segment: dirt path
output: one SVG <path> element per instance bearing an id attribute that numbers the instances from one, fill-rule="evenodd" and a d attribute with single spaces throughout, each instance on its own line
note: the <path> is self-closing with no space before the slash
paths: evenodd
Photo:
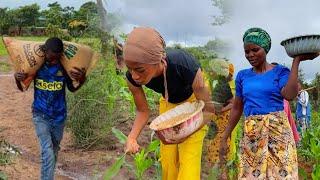
<path id="1" fill-rule="evenodd" d="M 29 179 L 27 180 L 39 179 L 40 165 L 40 160 L 39 147 L 33 125 L 31 113 L 31 106 L 33 99 L 33 89 L 31 88 L 26 92 L 21 92 L 16 88 L 12 72 L 4 74 L 0 72 L 0 139 L 3 139 L 15 146 L 23 153 L 14 159 L 12 164 L 4 166 L 0 166 L 0 171 L 3 171 L 7 175 L 9 179 Z M 61 149 L 57 166 L 56 175 L 56 179 L 60 180 L 79 179 L 101 179 L 102 173 L 105 168 L 110 165 L 114 158 L 120 154 L 121 148 L 119 147 L 109 151 L 104 149 L 91 151 L 83 151 L 72 147 L 72 142 L 70 133 L 66 130 L 61 145 Z M 123 172 L 119 175 L 117 179 L 128 179 L 128 175 L 126 171 L 122 170 Z"/>

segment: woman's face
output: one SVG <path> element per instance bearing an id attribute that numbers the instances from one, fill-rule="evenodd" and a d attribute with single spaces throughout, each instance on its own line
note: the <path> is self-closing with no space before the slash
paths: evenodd
<path id="1" fill-rule="evenodd" d="M 244 46 L 245 56 L 246 58 L 253 67 L 258 67 L 262 65 L 266 60 L 266 55 L 265 50 L 261 47 L 255 44 L 250 43 L 245 45 Z"/>
<path id="2" fill-rule="evenodd" d="M 140 85 L 144 85 L 150 82 L 151 79 L 156 76 L 156 73 L 159 67 L 159 64 L 146 64 L 137 62 L 129 61 L 125 61 L 125 63 L 128 69 L 132 76 L 132 78 L 136 83 Z"/>

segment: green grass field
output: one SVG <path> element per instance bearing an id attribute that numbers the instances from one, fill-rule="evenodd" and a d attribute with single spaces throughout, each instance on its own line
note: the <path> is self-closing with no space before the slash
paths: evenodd
<path id="1" fill-rule="evenodd" d="M 15 37 L 16 39 L 30 41 L 40 41 L 44 42 L 48 37 L 44 36 L 28 36 L 24 37 Z"/>
<path id="2" fill-rule="evenodd" d="M 1 39 L 0 44 L 0 56 L 7 55 L 7 52 L 4 45 L 3 41 Z"/>

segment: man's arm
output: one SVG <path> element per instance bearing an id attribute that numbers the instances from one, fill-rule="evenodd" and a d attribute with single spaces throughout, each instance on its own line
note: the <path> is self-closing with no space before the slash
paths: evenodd
<path id="1" fill-rule="evenodd" d="M 69 90 L 69 91 L 74 92 L 81 88 L 81 87 L 84 83 L 86 79 L 85 74 L 85 70 L 83 69 L 81 69 L 74 67 L 73 71 L 72 69 L 70 73 L 72 77 L 72 78 L 79 82 L 79 85 L 75 87 L 73 83 L 73 81 L 66 71 L 64 69 L 64 73 L 66 78 L 66 84 Z"/>
<path id="2" fill-rule="evenodd" d="M 27 74 L 26 73 L 18 72 L 14 74 L 16 84 L 19 90 L 23 92 L 23 88 L 21 82 L 22 81 L 26 79 L 27 78 Z"/>

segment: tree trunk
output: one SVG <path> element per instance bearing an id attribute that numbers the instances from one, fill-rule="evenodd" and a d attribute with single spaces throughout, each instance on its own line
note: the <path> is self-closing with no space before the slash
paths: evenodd
<path id="1" fill-rule="evenodd" d="M 18 28 L 18 36 L 21 36 L 22 27 L 20 25 Z"/>

